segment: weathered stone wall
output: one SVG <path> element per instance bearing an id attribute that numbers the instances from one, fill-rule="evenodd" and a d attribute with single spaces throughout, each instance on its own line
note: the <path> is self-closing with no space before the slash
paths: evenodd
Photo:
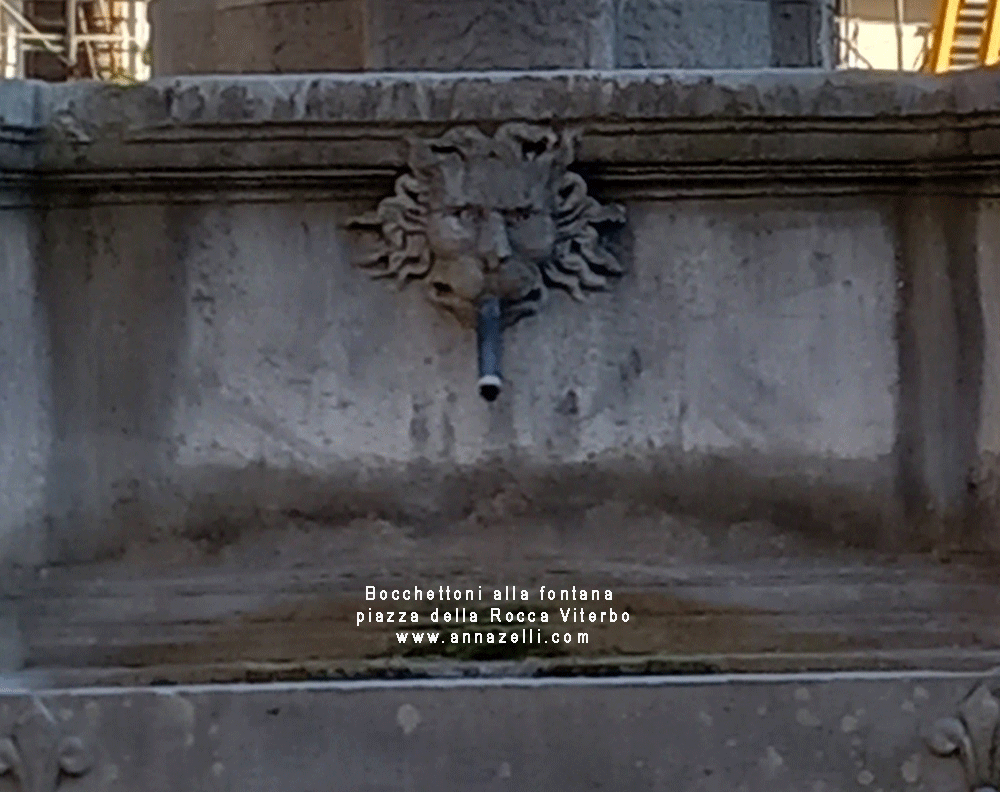
<path id="1" fill-rule="evenodd" d="M 981 446 L 985 330 L 980 289 L 988 286 L 991 205 L 976 175 L 963 182 L 969 197 L 947 195 L 945 182 L 901 190 L 913 161 L 950 157 L 948 139 L 920 132 L 923 114 L 958 100 L 961 82 L 951 91 L 877 77 L 772 75 L 678 79 L 655 74 L 600 78 L 397 78 L 158 83 L 132 90 L 69 86 L 48 94 L 51 133 L 42 153 L 41 223 L 39 296 L 48 320 L 55 442 L 48 467 L 49 507 L 56 524 L 72 525 L 65 549 L 112 536 L 259 511 L 394 515 L 463 514 L 499 468 L 514 473 L 527 493 L 569 470 L 596 481 L 588 496 L 600 500 L 624 477 L 696 511 L 710 508 L 713 477 L 723 475 L 738 491 L 736 512 L 759 499 L 810 506 L 818 525 L 838 524 L 845 509 L 859 526 L 900 527 L 914 510 L 961 522 L 970 512 L 969 476 L 990 450 Z M 624 201 L 629 222 L 607 240 L 628 271 L 609 291 L 578 304 L 557 292 L 551 308 L 508 333 L 508 392 L 493 407 L 480 402 L 474 386 L 474 335 L 425 301 L 416 287 L 398 294 L 353 268 L 348 219 L 386 195 L 406 149 L 403 138 L 355 126 L 395 117 L 415 134 L 449 120 L 497 123 L 513 106 L 584 125 L 580 162 L 602 199 Z M 898 131 L 868 129 L 856 117 L 878 112 L 895 90 Z M 288 123 L 326 134 L 305 152 L 271 134 Z M 802 123 L 801 131 L 767 130 L 768 115 Z M 124 168 L 143 175 L 126 193 L 113 185 Z M 761 126 L 736 135 L 713 125 L 722 119 Z M 856 175 L 840 173 L 825 160 L 848 157 Z M 87 187 L 55 174 L 71 162 Z M 835 136 L 807 125 L 821 118 L 842 128 Z M 880 189 L 864 185 L 861 174 L 882 170 Z M 461 496 L 447 495 L 454 477 L 468 481 Z M 733 179 L 759 174 L 734 195 Z"/>
<path id="2" fill-rule="evenodd" d="M 45 469 L 50 440 L 49 361 L 44 312 L 37 299 L 37 285 L 40 274 L 38 255 L 40 220 L 27 176 L 33 164 L 33 149 L 38 126 L 37 85 L 0 81 L 0 156 L 11 171 L 17 171 L 0 186 L 0 280 L 0 365 L 5 373 L 0 384 L 0 471 L 0 550 L 6 559 L 39 560 L 43 535 L 36 529 L 45 519 Z"/>
<path id="3" fill-rule="evenodd" d="M 974 354 L 980 355 L 982 391 L 976 401 L 978 409 L 977 450 L 977 471 L 974 478 L 978 499 L 986 515 L 990 517 L 1000 513 L 1000 407 L 1000 361 L 999 355 L 1000 331 L 1000 203 L 995 199 L 981 200 L 979 207 L 979 221 L 976 229 L 974 254 L 978 264 L 977 281 L 970 287 L 978 290 L 981 313 L 979 330 L 982 334 L 983 344 Z"/>
<path id="4" fill-rule="evenodd" d="M 844 622 L 778 597 L 768 577 L 777 547 L 796 547 L 803 565 L 788 573 L 809 603 L 818 561 L 845 545 L 909 550 L 994 539 L 997 379 L 994 372 L 997 118 L 996 77 L 983 73 L 940 77 L 803 72 L 189 78 L 137 87 L 10 85 L 38 106 L 32 123 L 10 123 L 3 170 L 7 194 L 21 196 L 4 210 L 5 349 L 16 371 L 3 424 L 6 532 L 28 531 L 48 564 L 104 560 L 113 577 L 155 565 L 175 584 L 186 565 L 234 552 L 222 587 L 197 600 L 92 587 L 87 572 L 20 590 L 20 617 L 37 658 L 108 663 L 149 660 L 133 643 L 166 641 L 166 621 L 185 635 L 243 612 L 277 613 L 291 599 L 329 593 L 331 611 L 309 623 L 303 653 L 358 657 L 358 636 L 316 649 L 325 619 L 346 620 L 364 569 L 374 577 L 511 574 L 540 578 L 555 568 L 632 587 L 650 586 L 651 564 L 759 562 L 743 585 L 711 571 L 695 597 L 715 608 L 753 609 L 697 640 L 697 650 L 829 647 L 850 632 L 853 649 L 887 640 L 900 650 L 937 646 L 911 619 L 882 614 L 880 639 L 857 620 L 889 606 L 883 586 L 905 572 L 891 564 L 840 575 L 824 595 Z M 354 267 L 347 219 L 378 204 L 406 164 L 406 135 L 436 136 L 455 124 L 497 125 L 524 119 L 581 128 L 577 168 L 601 203 L 622 202 L 628 222 L 606 238 L 627 271 L 609 289 L 577 304 L 563 295 L 506 334 L 507 390 L 493 406 L 476 395 L 474 335 L 411 288 L 398 292 Z M 965 643 L 992 631 L 992 589 L 957 595 L 924 572 L 920 609 L 949 608 L 940 631 Z M 229 622 L 207 654 L 173 636 L 172 662 L 274 660 L 284 643 L 255 643 Z M 655 633 L 627 640 L 638 652 L 657 648 Z M 974 585 L 966 570 L 947 586 Z"/>
<path id="5" fill-rule="evenodd" d="M 283 72 L 349 70 L 415 70 L 679 68 L 744 68 L 830 66 L 828 8 L 817 0 L 526 0 L 499 3 L 488 0 L 330 0 L 315 2 L 259 0 L 156 0 L 150 5 L 153 30 L 153 64 L 156 74 Z"/>
<path id="6" fill-rule="evenodd" d="M 493 407 L 482 402 L 475 389 L 475 335 L 427 303 L 416 286 L 400 293 L 352 268 L 343 224 L 361 204 L 219 202 L 169 207 L 141 204 L 51 209 L 46 216 L 46 260 L 57 263 L 42 288 L 52 323 L 56 443 L 49 475 L 52 515 L 68 532 L 66 550 L 83 548 L 87 526 L 106 541 L 117 533 L 250 515 L 259 509 L 316 513 L 341 508 L 344 518 L 371 513 L 445 518 L 462 514 L 498 483 L 489 471 L 506 470 L 535 493 L 541 481 L 571 470 L 594 479 L 587 500 L 609 497 L 632 475 L 636 487 L 691 500 L 690 508 L 708 508 L 710 484 L 697 482 L 695 468 L 713 459 L 735 464 L 751 490 L 782 482 L 800 488 L 817 475 L 812 491 L 823 502 L 841 487 L 853 488 L 870 521 L 892 505 L 896 427 L 895 280 L 890 204 L 842 198 L 787 201 L 767 199 L 631 202 L 629 274 L 609 292 L 579 304 L 558 293 L 547 311 L 506 333 L 506 393 Z M 483 479 L 465 497 L 448 496 L 447 478 Z M 551 506 L 576 496 L 569 491 L 550 494 Z"/>
<path id="7" fill-rule="evenodd" d="M 49 374 L 44 320 L 36 300 L 38 227 L 25 195 L 14 193 L 0 193 L 0 229 L 0 272 L 3 276 L 2 321 L 0 325 L 0 360 L 6 373 L 0 394 L 0 436 L 4 437 L 0 457 L 0 477 L 5 482 L 0 498 L 0 534 L 5 557 L 20 555 L 38 534 L 27 526 L 40 525 L 45 515 L 45 464 L 49 450 L 48 401 Z"/>

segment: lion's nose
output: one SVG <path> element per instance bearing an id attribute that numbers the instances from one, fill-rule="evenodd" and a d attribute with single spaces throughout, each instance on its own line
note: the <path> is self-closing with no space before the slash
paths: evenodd
<path id="1" fill-rule="evenodd" d="M 487 261 L 488 269 L 497 269 L 502 262 L 511 257 L 512 253 L 505 221 L 498 212 L 491 212 L 484 223 L 480 237 L 480 252 Z"/>

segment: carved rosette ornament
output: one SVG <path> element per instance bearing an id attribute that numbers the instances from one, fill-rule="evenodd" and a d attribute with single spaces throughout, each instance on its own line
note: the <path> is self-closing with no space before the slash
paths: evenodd
<path id="1" fill-rule="evenodd" d="M 0 775 L 11 775 L 17 781 L 19 792 L 55 792 L 63 776 L 81 776 L 88 772 L 92 765 L 92 756 L 79 737 L 63 735 L 54 717 L 40 701 L 35 699 L 15 723 L 9 734 L 0 739 Z"/>
<path id="2" fill-rule="evenodd" d="M 623 270 L 616 258 L 602 245 L 599 227 L 626 222 L 623 206 L 602 206 L 588 194 L 583 177 L 567 170 L 575 155 L 575 135 L 513 122 L 503 126 L 491 137 L 472 127 L 455 128 L 436 139 L 410 140 L 409 172 L 396 179 L 395 194 L 383 200 L 376 210 L 351 220 L 348 227 L 368 232 L 373 244 L 356 262 L 376 277 L 394 279 L 400 286 L 414 279 L 423 282 L 428 299 L 479 331 L 481 390 L 484 378 L 495 381 L 498 394 L 500 330 L 538 311 L 554 286 L 582 301 L 587 290 L 603 290 Z"/>
<path id="3" fill-rule="evenodd" d="M 927 740 L 931 751 L 941 757 L 957 756 L 962 763 L 968 788 L 971 792 L 996 792 L 1000 787 L 1000 761 L 998 735 L 998 726 L 1000 722 L 1000 702 L 986 685 L 980 685 L 958 706 L 958 717 L 942 718 L 935 722 Z"/>

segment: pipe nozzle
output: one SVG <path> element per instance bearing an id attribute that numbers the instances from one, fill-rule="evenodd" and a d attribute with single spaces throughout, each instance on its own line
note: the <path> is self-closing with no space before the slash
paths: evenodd
<path id="1" fill-rule="evenodd" d="M 498 397 L 501 390 L 502 383 L 499 377 L 487 375 L 480 378 L 478 384 L 479 395 L 487 401 L 491 402 L 495 401 Z"/>
<path id="2" fill-rule="evenodd" d="M 502 313 L 499 299 L 492 297 L 482 299 L 478 306 L 477 321 L 478 368 L 479 372 L 478 389 L 480 396 L 490 403 L 498 398 L 502 386 L 501 365 L 502 343 Z"/>

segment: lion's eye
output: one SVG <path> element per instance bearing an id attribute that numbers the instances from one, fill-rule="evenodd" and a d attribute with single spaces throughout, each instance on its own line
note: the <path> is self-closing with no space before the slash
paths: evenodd
<path id="1" fill-rule="evenodd" d="M 533 210 L 529 207 L 521 207 L 512 209 L 507 212 L 507 220 L 517 222 L 528 220 L 533 214 Z"/>

